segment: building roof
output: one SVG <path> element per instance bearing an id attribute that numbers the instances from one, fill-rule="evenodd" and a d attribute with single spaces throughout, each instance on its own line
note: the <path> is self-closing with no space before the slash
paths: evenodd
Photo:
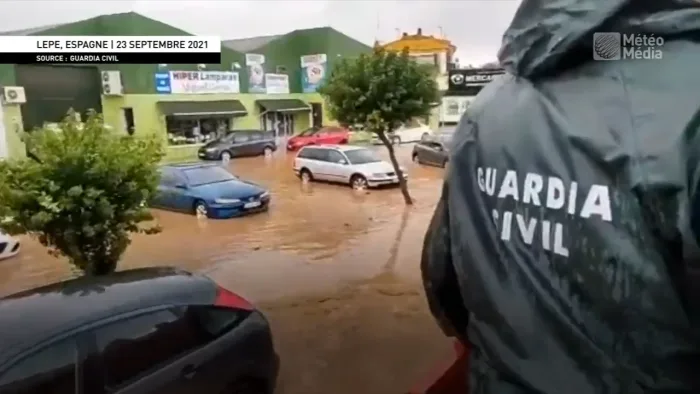
<path id="1" fill-rule="evenodd" d="M 243 53 L 252 51 L 261 47 L 278 38 L 282 37 L 284 35 L 268 35 L 266 36 L 261 36 L 237 39 L 224 40 L 222 43 L 224 46 L 229 48 Z"/>
<path id="2" fill-rule="evenodd" d="M 68 23 L 63 23 L 61 24 L 54 24 L 18 30 L 0 32 L 0 36 L 26 36 L 40 33 L 44 31 L 58 27 Z"/>

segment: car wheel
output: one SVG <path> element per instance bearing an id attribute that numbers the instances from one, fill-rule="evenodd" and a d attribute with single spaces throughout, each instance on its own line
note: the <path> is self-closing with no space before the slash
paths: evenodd
<path id="1" fill-rule="evenodd" d="M 201 217 L 208 217 L 208 208 L 205 202 L 200 200 L 197 200 L 194 205 L 194 212 L 196 216 Z"/>
<path id="2" fill-rule="evenodd" d="M 420 162 L 419 155 L 417 153 L 413 153 L 412 157 L 412 161 L 415 163 L 420 164 Z"/>
<path id="3" fill-rule="evenodd" d="M 391 139 L 392 146 L 393 145 L 400 145 L 401 143 L 401 138 L 397 136 L 393 136 Z"/>
<path id="4" fill-rule="evenodd" d="M 353 189 L 365 189 L 369 186 L 367 180 L 364 176 L 357 174 L 351 177 L 350 183 Z"/>
<path id="5" fill-rule="evenodd" d="M 422 134 L 421 139 L 422 140 L 426 139 L 426 138 L 430 135 L 426 132 Z"/>
<path id="6" fill-rule="evenodd" d="M 221 153 L 220 158 L 223 161 L 228 161 L 230 160 L 232 156 L 230 152 L 226 151 L 225 151 Z"/>
<path id="7" fill-rule="evenodd" d="M 263 151 L 264 156 L 271 156 L 273 152 L 273 149 L 270 147 L 265 147 Z"/>
<path id="8" fill-rule="evenodd" d="M 242 378 L 230 384 L 222 394 L 267 394 L 269 391 L 268 386 L 263 379 L 247 378 Z"/>
<path id="9" fill-rule="evenodd" d="M 314 179 L 313 178 L 312 174 L 308 169 L 304 168 L 300 171 L 300 177 L 303 182 L 310 182 Z"/>

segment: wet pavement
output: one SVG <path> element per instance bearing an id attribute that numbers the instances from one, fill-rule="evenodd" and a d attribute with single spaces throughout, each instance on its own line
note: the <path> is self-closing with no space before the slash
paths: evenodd
<path id="1" fill-rule="evenodd" d="M 293 156 L 281 151 L 272 156 L 231 160 L 229 170 L 242 178 L 256 182 L 270 189 L 273 200 L 269 212 L 230 220 L 206 220 L 183 214 L 160 211 L 153 213 L 163 230 L 159 235 L 135 236 L 119 269 L 157 265 L 172 265 L 208 274 L 221 284 L 258 303 L 270 319 L 282 362 L 279 394 L 346 393 L 400 393 L 419 380 L 436 363 L 449 354 L 449 345 L 430 318 L 420 284 L 419 260 L 423 237 L 441 189 L 442 169 L 413 165 L 410 156 L 411 146 L 401 146 L 396 155 L 409 174 L 409 187 L 416 204 L 406 208 L 398 188 L 358 192 L 341 185 L 312 183 L 303 185 L 292 173 Z M 62 279 L 72 275 L 66 263 L 48 256 L 41 246 L 24 238 L 23 249 L 17 258 L 0 262 L 0 293 L 4 294 Z"/>

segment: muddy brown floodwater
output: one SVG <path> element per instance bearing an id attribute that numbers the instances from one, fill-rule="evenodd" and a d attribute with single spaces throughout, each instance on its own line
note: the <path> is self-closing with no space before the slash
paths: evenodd
<path id="1" fill-rule="evenodd" d="M 164 230 L 159 235 L 135 236 L 119 269 L 158 265 L 170 265 L 208 274 L 218 282 L 257 303 L 269 318 L 282 364 L 278 394 L 402 393 L 428 373 L 434 365 L 449 355 L 450 347 L 429 314 L 420 282 L 419 262 L 423 237 L 441 189 L 442 169 L 414 165 L 410 159 L 410 146 L 402 146 L 396 154 L 409 173 L 409 186 L 416 204 L 406 208 L 398 188 L 358 192 L 344 186 L 314 183 L 302 184 L 292 173 L 292 155 L 280 150 L 272 156 L 231 160 L 229 170 L 242 178 L 256 182 L 270 189 L 274 200 L 268 213 L 229 220 L 215 221 L 177 213 L 155 211 L 154 215 Z M 43 248 L 31 239 L 23 239 L 23 250 L 17 258 L 0 262 L 0 293 L 4 294 L 66 278 L 72 275 L 67 263 L 48 256 Z"/>

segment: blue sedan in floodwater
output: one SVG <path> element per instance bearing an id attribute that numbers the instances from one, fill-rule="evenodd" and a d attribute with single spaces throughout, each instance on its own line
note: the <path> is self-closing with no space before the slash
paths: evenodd
<path id="1" fill-rule="evenodd" d="M 189 164 L 187 165 L 167 165 L 160 168 L 161 179 L 156 194 L 151 202 L 151 207 L 195 214 L 218 219 L 230 218 L 267 210 L 270 203 L 270 192 L 255 184 L 241 180 L 217 164 Z"/>

